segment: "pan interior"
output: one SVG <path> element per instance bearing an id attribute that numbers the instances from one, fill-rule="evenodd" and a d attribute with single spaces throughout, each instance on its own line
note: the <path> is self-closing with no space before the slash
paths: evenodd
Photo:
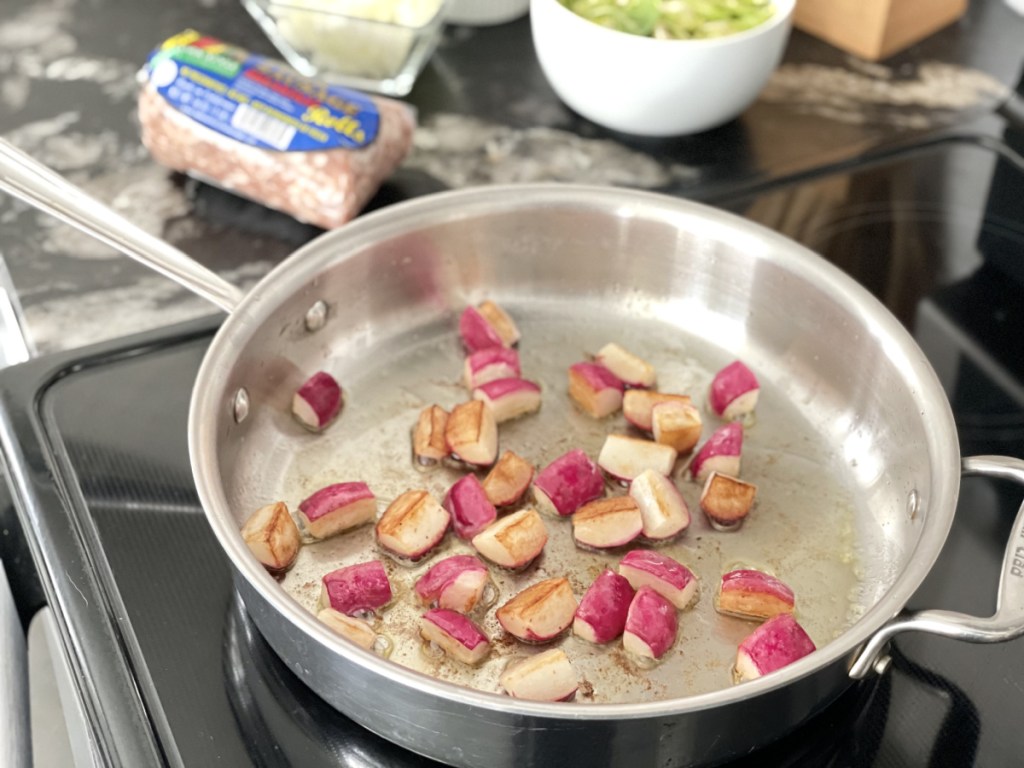
<path id="1" fill-rule="evenodd" d="M 682 460 L 675 475 L 694 519 L 686 535 L 663 550 L 693 568 L 702 586 L 696 605 L 680 615 L 679 639 L 662 663 L 653 668 L 628 657 L 617 642 L 600 649 L 568 636 L 559 641 L 586 681 L 576 701 L 621 703 L 679 698 L 729 688 L 737 643 L 757 625 L 715 613 L 714 594 L 721 572 L 737 566 L 763 567 L 791 585 L 797 596 L 797 615 L 820 649 L 842 635 L 892 590 L 916 552 L 933 559 L 938 547 L 921 539 L 942 537 L 952 510 L 934 508 L 948 490 L 934 471 L 956 454 L 935 455 L 947 431 L 943 399 L 936 405 L 913 348 L 891 338 L 894 322 L 841 277 L 792 243 L 695 206 L 668 210 L 644 203 L 617 207 L 522 202 L 502 206 L 467 203 L 464 208 L 432 210 L 359 231 L 347 242 L 327 235 L 275 291 L 256 297 L 269 309 L 237 344 L 238 359 L 217 377 L 200 376 L 217 405 L 216 471 L 225 493 L 224 527 L 235 530 L 257 506 L 283 499 L 293 509 L 315 489 L 332 482 L 364 480 L 378 496 L 380 510 L 403 490 L 422 486 L 439 498 L 464 470 L 446 465 L 423 470 L 412 462 L 409 435 L 420 409 L 434 402 L 448 408 L 468 397 L 460 382 L 463 356 L 457 333 L 458 312 L 486 297 L 500 302 L 520 324 L 522 373 L 542 385 L 542 412 L 500 426 L 501 445 L 542 466 L 574 446 L 596 458 L 606 434 L 630 431 L 620 415 L 596 422 L 576 411 L 566 395 L 566 369 L 614 340 L 656 365 L 660 389 L 690 394 L 703 409 L 712 373 L 736 358 L 746 361 L 763 383 L 755 423 L 745 433 L 742 477 L 758 485 L 758 505 L 739 532 L 713 532 L 698 509 L 699 487 L 688 480 Z M 386 561 L 397 597 L 376 625 L 395 645 L 390 660 L 439 678 L 498 693 L 498 676 L 509 663 L 546 647 L 525 646 L 503 635 L 492 606 L 476 618 L 495 641 L 491 658 L 474 671 L 440 657 L 418 640 L 412 584 L 431 561 L 409 568 Z M 370 526 L 303 548 L 298 562 L 279 585 L 244 563 L 272 602 L 314 611 L 322 574 L 343 565 L 379 557 Z M 578 599 L 602 567 L 614 566 L 623 553 L 595 554 L 574 547 L 569 520 L 546 520 L 551 539 L 540 561 L 521 574 L 493 570 L 501 603 L 527 584 L 551 576 L 568 576 Z M 345 409 L 339 421 L 319 436 L 304 432 L 287 414 L 292 391 L 316 369 L 330 370 L 345 386 Z M 314 334 L 305 330 L 302 316 L 317 298 L 330 305 L 328 324 Z M 236 426 L 227 406 L 241 385 L 253 401 L 250 417 Z M 449 535 L 439 556 L 472 550 Z M 704 409 L 704 438 L 721 422 Z M 247 556 L 237 541 L 225 545 L 239 562 Z M 925 535 L 929 515 L 939 530 Z"/>

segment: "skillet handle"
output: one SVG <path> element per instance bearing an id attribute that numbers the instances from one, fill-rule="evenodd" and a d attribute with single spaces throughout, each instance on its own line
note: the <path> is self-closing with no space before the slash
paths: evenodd
<path id="1" fill-rule="evenodd" d="M 896 635 L 904 631 L 918 630 L 969 642 L 1000 642 L 1013 639 L 1024 634 L 1024 504 L 1021 504 L 1003 560 L 995 613 L 986 618 L 942 610 L 927 610 L 901 614 L 884 625 L 869 639 L 849 671 L 850 678 L 861 679 L 873 670 L 882 672 L 888 664 L 888 657 L 884 652 L 887 643 Z M 995 456 L 977 456 L 962 459 L 962 474 L 966 476 L 979 475 L 1008 479 L 1024 486 L 1024 461 L 1015 458 Z"/>

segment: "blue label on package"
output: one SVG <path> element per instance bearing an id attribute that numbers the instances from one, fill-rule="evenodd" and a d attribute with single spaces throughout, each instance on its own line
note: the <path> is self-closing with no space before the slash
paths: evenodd
<path id="1" fill-rule="evenodd" d="M 146 65 L 149 81 L 172 106 L 197 122 L 231 138 L 252 146 L 279 151 L 300 151 L 359 148 L 371 144 L 378 132 L 379 114 L 374 102 L 364 94 L 304 77 L 295 73 L 280 63 L 188 30 L 164 42 L 150 57 Z"/>

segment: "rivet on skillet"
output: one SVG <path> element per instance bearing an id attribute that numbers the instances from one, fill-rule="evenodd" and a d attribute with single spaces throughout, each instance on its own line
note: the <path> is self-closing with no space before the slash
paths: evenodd
<path id="1" fill-rule="evenodd" d="M 314 332 L 319 330 L 325 325 L 328 312 L 327 304 L 322 300 L 318 300 L 310 307 L 305 316 L 305 327 L 310 332 Z"/>
<path id="2" fill-rule="evenodd" d="M 892 661 L 892 656 L 886 653 L 877 658 L 872 667 L 875 673 L 879 675 L 884 675 L 891 665 Z"/>
<path id="3" fill-rule="evenodd" d="M 920 496 L 916 489 L 912 489 L 908 496 L 907 505 L 907 509 L 909 517 L 912 520 L 916 519 L 920 506 Z"/>
<path id="4" fill-rule="evenodd" d="M 248 416 L 250 405 L 250 401 L 246 389 L 240 387 L 235 394 L 233 401 L 233 415 L 236 423 L 240 423 Z"/>

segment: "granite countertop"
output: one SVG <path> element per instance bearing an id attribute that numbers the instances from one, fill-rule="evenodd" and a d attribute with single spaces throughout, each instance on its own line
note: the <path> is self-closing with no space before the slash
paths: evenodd
<path id="1" fill-rule="evenodd" d="M 998 0 L 975 0 L 961 21 L 879 65 L 862 61 L 797 31 L 793 33 L 783 62 L 756 103 L 735 122 L 697 136 L 652 140 L 616 134 L 596 126 L 568 110 L 551 91 L 535 59 L 528 18 L 490 28 L 447 26 L 440 46 L 407 99 L 418 108 L 419 124 L 411 153 L 370 207 L 436 190 L 491 183 L 554 180 L 630 186 L 701 199 L 719 190 L 854 157 L 872 149 L 962 127 L 980 131 L 1020 77 L 1024 20 Z M 275 55 L 273 48 L 237 0 L 6 0 L 0 15 L 0 134 L 108 203 L 148 231 L 157 234 L 243 287 L 255 282 L 286 255 L 320 231 L 155 165 L 139 141 L 135 116 L 136 72 L 153 46 L 189 26 L 260 53 Z M 211 313 L 214 308 L 160 276 L 17 201 L 0 198 L 0 249 L 24 311 L 28 336 L 38 352 L 70 348 Z"/>

